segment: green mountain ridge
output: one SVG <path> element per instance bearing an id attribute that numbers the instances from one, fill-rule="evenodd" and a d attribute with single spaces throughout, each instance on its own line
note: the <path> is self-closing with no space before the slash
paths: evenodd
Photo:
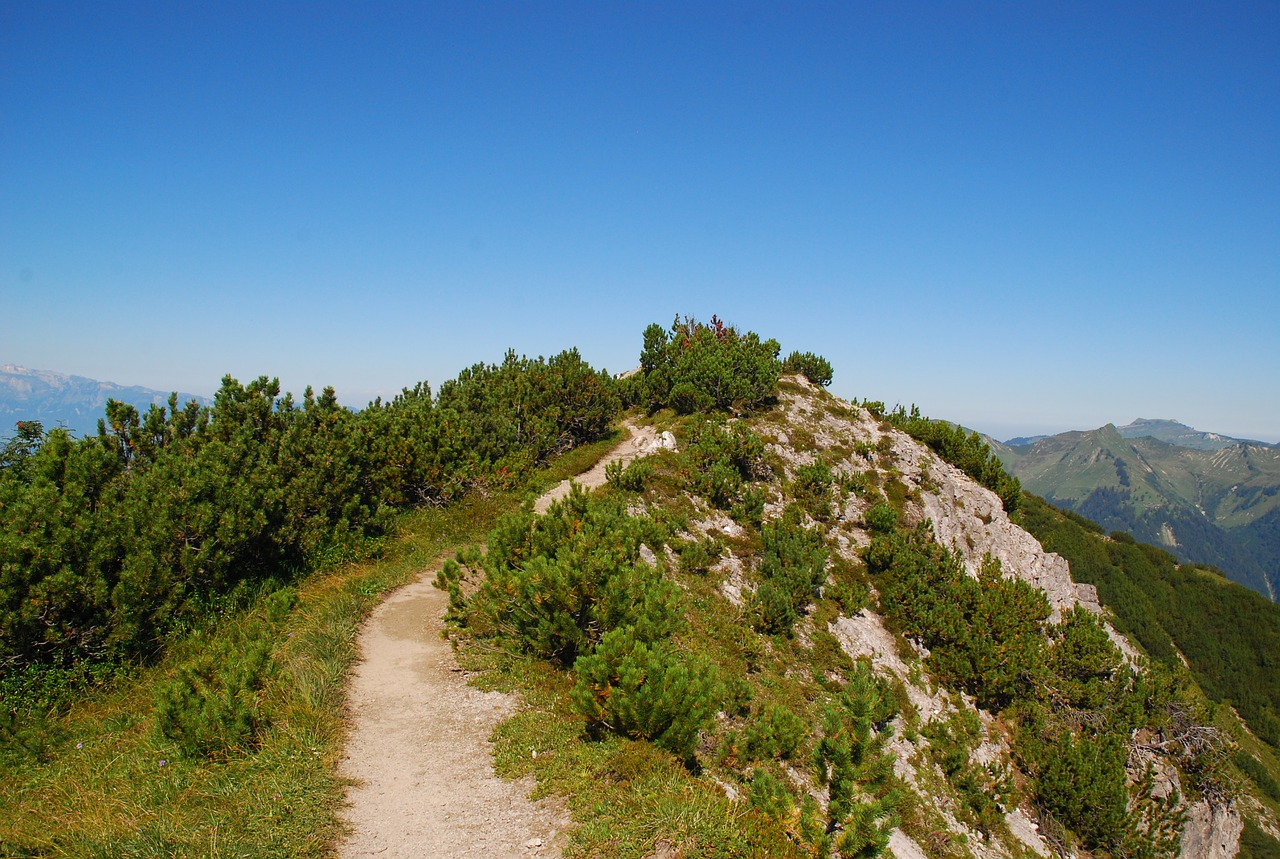
<path id="1" fill-rule="evenodd" d="M 1028 490 L 1112 530 L 1124 530 L 1144 541 L 1165 547 L 1182 560 L 1218 566 L 1232 579 L 1274 599 L 1280 591 L 1280 456 L 1279 447 L 1199 432 L 1176 422 L 1140 419 L 1122 428 L 1111 424 L 1094 430 L 1065 432 L 1018 447 L 989 441 L 994 453 Z M 1134 434 L 1148 429 L 1164 437 Z"/>
<path id="2" fill-rule="evenodd" d="M 1116 428 L 1123 438 L 1136 438 L 1149 437 L 1177 446 L 1203 450 L 1218 450 L 1238 444 L 1245 444 L 1264 447 L 1275 447 L 1257 440 L 1235 438 L 1211 432 L 1200 431 L 1174 420 L 1138 418 L 1128 424 Z"/>
<path id="3" fill-rule="evenodd" d="M 315 724 L 344 715 L 340 684 L 354 641 L 359 617 L 409 573 L 350 573 L 365 558 L 437 572 L 457 653 L 480 688 L 519 691 L 526 703 L 493 734 L 495 769 L 565 797 L 576 823 L 567 852 L 574 855 L 956 859 L 1024 859 L 1029 856 L 1262 858 L 1280 851 L 1278 606 L 1206 569 L 1098 528 L 1021 491 L 976 433 L 919 414 L 831 396 L 829 363 L 718 323 L 646 328 L 639 375 L 620 379 L 590 368 L 576 352 L 472 367 L 433 394 L 425 383 L 358 413 L 338 406 L 331 387 L 297 402 L 272 379 L 225 380 L 212 406 L 122 420 L 101 436 L 73 439 L 62 428 L 4 445 L 0 478 L 0 855 L 333 855 L 339 838 L 341 730 L 324 737 Z M 531 502 L 561 456 L 602 457 L 620 421 L 665 439 L 636 460 L 609 462 L 598 490 L 575 489 L 540 516 Z M 1170 469 L 1138 454 L 1109 426 L 1080 462 L 1128 475 L 1125 490 L 1167 491 Z M 366 598 L 340 620 L 316 609 L 322 593 Z M 313 648 L 331 693 L 318 694 L 298 648 Z M 456 528 L 482 500 L 496 525 Z M 103 706 L 127 691 L 131 716 L 104 718 Z M 1274 506 L 1242 526 L 1264 543 Z M 284 814 L 254 815 L 266 796 L 288 801 Z M 1251 453 L 1230 467 L 1259 470 L 1268 461 Z M 270 788 L 246 783 L 246 771 L 273 776 Z M 315 783 L 305 797 L 291 794 L 308 771 Z M 146 787 L 163 767 L 164 792 Z"/>

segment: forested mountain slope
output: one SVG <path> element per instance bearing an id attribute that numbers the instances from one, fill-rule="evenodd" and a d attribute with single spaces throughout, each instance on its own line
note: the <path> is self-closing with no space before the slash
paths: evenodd
<path id="1" fill-rule="evenodd" d="M 1184 561 L 1216 565 L 1232 579 L 1274 599 L 1280 588 L 1280 447 L 1196 432 L 1173 422 L 1139 421 L 1119 429 L 1112 424 L 1093 431 L 1062 433 L 1019 446 L 991 445 L 1004 464 L 1028 489 L 1054 504 L 1076 512 L 1110 530 L 1126 531 L 1143 541 L 1162 546 Z M 1161 436 L 1137 435 L 1149 431 Z"/>

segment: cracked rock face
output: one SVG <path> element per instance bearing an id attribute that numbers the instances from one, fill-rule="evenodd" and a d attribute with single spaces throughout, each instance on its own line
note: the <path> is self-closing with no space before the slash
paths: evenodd
<path id="1" fill-rule="evenodd" d="M 922 512 L 932 522 L 936 538 L 941 544 L 960 551 L 969 574 L 976 577 L 984 559 L 988 555 L 1000 561 L 1005 574 L 1022 580 L 1044 591 L 1051 607 L 1055 621 L 1081 601 L 1071 577 L 1068 562 L 1057 554 L 1045 551 L 1035 538 L 1011 522 L 996 494 L 971 480 L 956 467 L 935 458 L 928 466 L 928 482 L 935 488 L 922 490 Z M 1090 600 L 1096 605 L 1096 591 Z M 908 438 L 908 442 L 919 447 L 918 443 Z"/>
<path id="2" fill-rule="evenodd" d="M 1237 855 L 1243 827 L 1243 819 L 1233 804 L 1214 806 L 1203 800 L 1190 806 L 1186 824 L 1183 831 L 1180 859 L 1231 859 Z"/>

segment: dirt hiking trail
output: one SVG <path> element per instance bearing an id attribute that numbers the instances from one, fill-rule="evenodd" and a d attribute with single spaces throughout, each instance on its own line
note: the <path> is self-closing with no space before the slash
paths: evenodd
<path id="1" fill-rule="evenodd" d="M 344 817 L 355 831 L 338 852 L 345 859 L 372 856 L 408 859 L 445 859 L 449 857 L 560 857 L 569 817 L 561 801 L 529 799 L 533 777 L 511 783 L 494 774 L 489 739 L 495 727 L 520 706 L 517 697 L 470 687 L 440 629 L 449 597 L 431 585 L 435 570 L 425 570 L 418 579 L 392 593 L 369 617 L 359 636 L 360 659 L 348 683 L 348 704 L 352 723 L 341 773 L 358 784 L 348 790 Z M 606 463 L 616 460 L 627 462 L 661 444 L 652 429 L 625 424 L 629 437 L 576 482 L 588 487 L 603 486 Z M 567 480 L 535 502 L 540 513 L 570 490 Z"/>

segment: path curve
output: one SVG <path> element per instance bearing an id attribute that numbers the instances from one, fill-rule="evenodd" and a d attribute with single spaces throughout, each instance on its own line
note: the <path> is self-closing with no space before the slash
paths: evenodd
<path id="1" fill-rule="evenodd" d="M 494 773 L 489 739 L 495 727 L 519 706 L 516 697 L 470 687 L 441 631 L 448 595 L 431 585 L 432 571 L 425 571 L 417 580 L 393 592 L 368 618 L 359 636 L 360 659 L 348 683 L 348 705 L 352 722 L 341 772 L 357 784 L 348 790 L 344 815 L 354 832 L 338 853 L 344 859 L 372 856 L 409 859 L 481 856 L 508 859 L 560 857 L 569 817 L 561 802 L 529 799 L 533 777 L 515 782 L 505 781 Z M 605 463 L 617 459 L 628 461 L 657 446 L 653 429 L 624 424 L 630 436 L 577 482 L 588 487 L 603 485 Z M 569 491 L 568 480 L 535 502 L 540 513 Z"/>

